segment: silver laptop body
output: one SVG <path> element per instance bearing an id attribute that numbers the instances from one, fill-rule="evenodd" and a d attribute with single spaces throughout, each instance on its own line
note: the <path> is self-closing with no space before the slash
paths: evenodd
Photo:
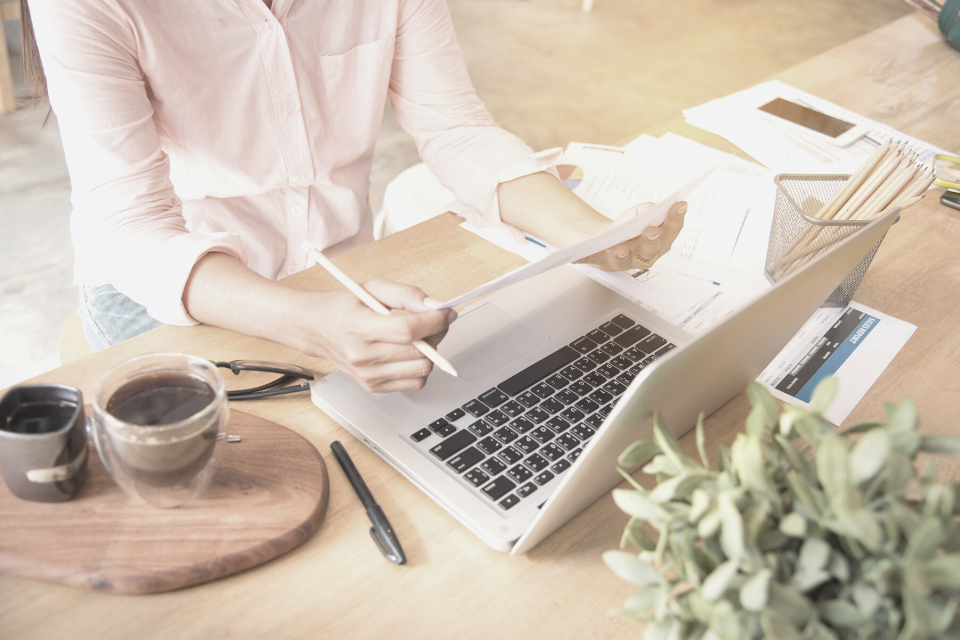
<path id="1" fill-rule="evenodd" d="M 339 371 L 316 381 L 311 388 L 314 403 L 495 549 L 524 553 L 621 481 L 615 459 L 633 441 L 652 438 L 652 412 L 659 411 L 678 437 L 692 427 L 701 411 L 709 414 L 747 387 L 899 216 L 893 209 L 695 338 L 573 269 L 558 268 L 509 287 L 469 306 L 452 326 L 438 350 L 459 370 L 459 379 L 435 370 L 421 391 L 380 395 L 367 393 L 352 378 Z M 657 347 L 649 354 L 640 343 L 619 352 L 611 346 L 608 360 L 575 377 L 580 359 L 586 357 L 584 337 L 604 326 L 611 339 L 591 352 L 592 356 L 630 330 L 632 321 L 650 331 L 641 341 Z M 562 355 L 563 366 L 517 393 L 518 380 L 543 370 L 542 359 L 552 362 Z M 596 412 L 585 411 L 623 386 L 624 390 Z M 543 421 L 534 423 L 533 412 L 540 404 L 557 408 L 537 413 Z M 576 384 L 580 400 L 566 404 Z M 534 404 L 529 407 L 518 402 L 525 393 Z M 543 399 L 529 395 L 536 385 L 544 395 Z M 577 346 L 576 361 L 570 359 L 571 342 Z M 484 412 L 475 416 L 463 410 L 464 406 Z M 497 396 L 487 407 L 479 398 Z M 612 377 L 616 365 L 627 376 Z M 595 391 L 584 392 L 587 377 Z M 561 373 L 571 378 L 566 389 Z M 593 384 L 606 375 L 607 384 Z M 586 417 L 575 423 L 577 412 Z"/>

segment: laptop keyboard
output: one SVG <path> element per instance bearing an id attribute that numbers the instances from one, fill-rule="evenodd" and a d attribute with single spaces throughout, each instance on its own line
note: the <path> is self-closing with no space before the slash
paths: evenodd
<path id="1" fill-rule="evenodd" d="M 411 440 L 425 453 L 444 463 L 445 468 L 506 512 L 559 478 L 568 470 L 632 381 L 642 369 L 675 346 L 621 313 L 591 331 L 410 435 Z"/>

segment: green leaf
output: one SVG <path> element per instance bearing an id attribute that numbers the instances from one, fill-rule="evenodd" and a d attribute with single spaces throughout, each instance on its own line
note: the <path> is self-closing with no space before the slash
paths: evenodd
<path id="1" fill-rule="evenodd" d="M 835 435 L 826 435 L 822 437 L 815 456 L 818 479 L 825 492 L 831 496 L 837 495 L 845 489 L 847 485 L 848 453 L 850 445 L 848 439 Z"/>
<path id="2" fill-rule="evenodd" d="M 630 610 L 638 612 L 644 612 L 656 606 L 660 591 L 660 587 L 655 585 L 647 585 L 636 591 L 628 598 L 624 604 L 624 608 Z"/>
<path id="3" fill-rule="evenodd" d="M 745 423 L 745 429 L 747 436 L 763 437 L 766 428 L 764 410 L 761 405 L 755 405 L 752 408 Z"/>
<path id="4" fill-rule="evenodd" d="M 633 443 L 622 452 L 618 458 L 618 464 L 627 469 L 632 469 L 644 464 L 650 460 L 655 455 L 661 452 L 660 448 L 653 442 L 641 440 Z"/>
<path id="5" fill-rule="evenodd" d="M 623 535 L 621 539 L 621 549 L 625 547 L 628 542 L 636 547 L 644 550 L 651 551 L 656 547 L 656 543 L 648 533 L 643 525 L 644 521 L 638 518 L 632 517 L 625 527 Z"/>
<path id="6" fill-rule="evenodd" d="M 952 486 L 936 483 L 927 487 L 925 492 L 924 517 L 931 517 L 948 518 L 953 514 L 955 494 Z"/>
<path id="7" fill-rule="evenodd" d="M 943 530 L 938 518 L 929 518 L 924 520 L 909 538 L 904 553 L 904 559 L 908 561 L 913 560 L 930 560 L 935 556 L 943 535 Z"/>
<path id="8" fill-rule="evenodd" d="M 909 482 L 914 476 L 915 470 L 910 458 L 901 451 L 893 447 L 888 454 L 886 468 L 884 472 L 886 477 L 886 484 L 885 488 L 888 495 L 893 494 L 901 494 L 906 488 Z"/>
<path id="9" fill-rule="evenodd" d="M 856 540 L 871 551 L 876 552 L 882 547 L 884 538 L 883 528 L 874 515 L 863 508 L 851 511 L 841 510 L 836 515 L 837 520 L 846 535 Z"/>
<path id="10" fill-rule="evenodd" d="M 764 457 L 761 439 L 759 435 L 746 436 L 742 434 L 738 434 L 733 444 L 731 451 L 733 465 L 741 482 L 751 489 L 763 493 L 768 493 L 769 485 L 764 467 Z"/>
<path id="11" fill-rule="evenodd" d="M 792 512 L 781 520 L 779 526 L 779 530 L 783 533 L 791 537 L 802 538 L 807 535 L 807 523 L 806 518 L 796 512 Z"/>
<path id="12" fill-rule="evenodd" d="M 662 422 L 662 417 L 659 412 L 655 412 L 653 420 L 653 425 L 654 440 L 665 454 L 670 455 L 671 453 L 677 456 L 676 465 L 682 467 L 683 465 L 679 458 L 682 457 L 681 447 L 675 436 L 668 426 Z"/>
<path id="13" fill-rule="evenodd" d="M 831 558 L 827 568 L 831 575 L 841 582 L 846 583 L 850 580 L 851 574 L 849 564 L 844 555 L 840 553 L 835 552 L 831 554 Z"/>
<path id="14" fill-rule="evenodd" d="M 761 406 L 763 410 L 764 420 L 766 427 L 771 427 L 777 424 L 779 420 L 779 412 L 776 401 L 764 385 L 754 380 L 748 384 L 747 391 L 748 398 L 752 406 Z"/>
<path id="15" fill-rule="evenodd" d="M 815 497 L 814 490 L 807 481 L 805 477 L 795 471 L 791 470 L 786 473 L 788 482 L 795 495 L 801 504 L 813 515 L 817 517 L 821 516 L 822 512 Z"/>
<path id="16" fill-rule="evenodd" d="M 704 419 L 704 414 L 702 411 L 698 417 L 696 428 L 696 441 L 698 450 L 704 470 L 710 470 L 709 460 L 706 452 L 705 437 L 703 425 Z"/>
<path id="17" fill-rule="evenodd" d="M 831 550 L 831 546 L 825 541 L 819 538 L 812 537 L 806 539 L 801 545 L 798 558 L 798 570 L 807 573 L 812 573 L 824 569 L 827 565 L 829 561 Z"/>
<path id="18" fill-rule="evenodd" d="M 956 457 L 960 457 L 960 440 L 946 435 L 929 435 L 927 436 L 921 436 L 919 444 L 919 450 L 931 453 Z"/>
<path id="19" fill-rule="evenodd" d="M 671 476 L 678 476 L 681 472 L 681 468 L 676 465 L 673 459 L 662 453 L 653 457 L 648 464 L 643 467 L 643 472 L 652 475 L 663 474 Z"/>
<path id="20" fill-rule="evenodd" d="M 868 619 L 872 619 L 881 602 L 880 594 L 866 583 L 862 581 L 857 581 L 851 588 L 851 594 L 856 605 L 863 616 Z"/>
<path id="21" fill-rule="evenodd" d="M 614 501 L 620 509 L 629 515 L 650 522 L 658 527 L 669 519 L 669 514 L 659 505 L 637 491 L 621 489 L 614 489 L 613 494 Z"/>
<path id="22" fill-rule="evenodd" d="M 835 376 L 830 376 L 823 379 L 815 388 L 810 401 L 811 409 L 818 414 L 822 414 L 828 407 L 835 397 L 838 389 L 839 381 Z"/>
<path id="23" fill-rule="evenodd" d="M 738 616 L 732 605 L 729 601 L 723 600 L 715 605 L 711 611 L 709 626 L 711 630 L 717 635 L 720 640 L 741 640 L 741 633 Z"/>
<path id="24" fill-rule="evenodd" d="M 691 499 L 691 508 L 687 519 L 691 523 L 696 523 L 704 515 L 711 505 L 712 501 L 711 497 L 707 492 L 699 488 L 693 491 Z"/>
<path id="25" fill-rule="evenodd" d="M 866 432 L 876 428 L 886 428 L 886 425 L 879 422 L 865 422 L 854 425 L 843 431 L 842 434 L 848 436 L 853 434 Z"/>
<path id="26" fill-rule="evenodd" d="M 602 556 L 606 565 L 622 579 L 640 585 L 658 584 L 664 580 L 651 565 L 630 553 L 622 551 L 607 551 Z"/>
<path id="27" fill-rule="evenodd" d="M 770 569 L 762 569 L 746 581 L 741 587 L 739 595 L 743 608 L 750 611 L 759 612 L 765 608 L 769 599 L 769 585 L 773 574 Z"/>
<path id="28" fill-rule="evenodd" d="M 721 522 L 719 511 L 716 509 L 711 509 L 699 520 L 697 530 L 699 537 L 703 539 L 711 538 L 719 530 Z"/>
<path id="29" fill-rule="evenodd" d="M 616 470 L 635 490 L 643 495 L 647 495 L 649 491 L 641 485 L 639 483 L 633 476 L 621 467 L 617 465 Z"/>
<path id="30" fill-rule="evenodd" d="M 775 612 L 770 611 L 766 611 L 760 615 L 761 627 L 768 638 L 772 640 L 801 640 L 803 637 L 799 631 L 791 623 Z"/>
<path id="31" fill-rule="evenodd" d="M 856 606 L 844 600 L 828 600 L 820 603 L 819 606 L 820 614 L 823 619 L 834 627 L 842 627 L 855 630 L 869 622 L 860 612 Z"/>
<path id="32" fill-rule="evenodd" d="M 704 581 L 700 592 L 703 598 L 709 602 L 716 602 L 724 593 L 737 573 L 739 562 L 738 560 L 727 560 L 710 573 Z"/>
<path id="33" fill-rule="evenodd" d="M 889 427 L 892 432 L 903 432 L 916 431 L 919 419 L 915 404 L 911 398 L 905 398 L 899 404 L 893 405 L 887 404 L 887 410 L 889 418 Z"/>
<path id="34" fill-rule="evenodd" d="M 773 438 L 779 446 L 784 455 L 791 466 L 798 471 L 804 474 L 808 473 L 809 467 L 807 461 L 796 447 L 791 442 L 781 435 L 777 434 Z"/>
<path id="35" fill-rule="evenodd" d="M 777 613 L 797 628 L 804 628 L 814 613 L 814 608 L 810 601 L 799 593 L 795 588 L 772 581 L 770 585 L 770 595 L 768 605 L 768 609 Z"/>
<path id="36" fill-rule="evenodd" d="M 727 558 L 739 560 L 744 552 L 744 526 L 741 514 L 734 503 L 733 499 L 729 492 L 724 492 L 719 495 L 717 499 L 721 523 L 721 531 L 720 544 Z"/>
<path id="37" fill-rule="evenodd" d="M 960 605 L 960 599 L 953 597 L 947 601 L 942 610 L 931 619 L 931 630 L 933 634 L 938 635 L 943 634 L 952 623 L 957 611 L 958 605 Z"/>
<path id="38" fill-rule="evenodd" d="M 813 590 L 831 580 L 832 576 L 828 571 L 822 570 L 816 570 L 812 572 L 795 573 L 791 581 L 791 585 L 795 587 L 802 593 L 807 593 Z"/>
<path id="39" fill-rule="evenodd" d="M 890 448 L 890 438 L 886 429 L 878 428 L 868 432 L 854 444 L 850 451 L 848 462 L 849 466 L 848 472 L 850 481 L 856 484 L 866 482 L 873 478 L 883 466 L 887 458 Z"/>
<path id="40" fill-rule="evenodd" d="M 930 588 L 939 588 L 956 590 L 960 590 L 960 554 L 948 554 L 941 555 L 925 562 L 923 566 L 924 570 L 925 582 Z"/>
<path id="41" fill-rule="evenodd" d="M 893 448 L 901 452 L 910 459 L 913 459 L 920 445 L 921 437 L 917 432 L 909 430 L 895 431 L 890 431 L 891 436 L 890 443 Z"/>
<path id="42" fill-rule="evenodd" d="M 677 622 L 671 619 L 664 619 L 648 626 L 644 635 L 644 640 L 670 640 L 674 626 Z"/>

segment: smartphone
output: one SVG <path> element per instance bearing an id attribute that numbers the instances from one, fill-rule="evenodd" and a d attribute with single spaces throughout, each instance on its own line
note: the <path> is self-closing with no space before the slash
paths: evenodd
<path id="1" fill-rule="evenodd" d="M 777 98 L 772 101 L 758 108 L 760 110 L 826 137 L 839 146 L 848 146 L 865 135 L 868 131 L 865 126 L 853 124 L 807 107 L 781 98 Z"/>
<path id="2" fill-rule="evenodd" d="M 940 196 L 940 202 L 945 205 L 954 209 L 960 210 L 960 192 L 948 191 Z"/>

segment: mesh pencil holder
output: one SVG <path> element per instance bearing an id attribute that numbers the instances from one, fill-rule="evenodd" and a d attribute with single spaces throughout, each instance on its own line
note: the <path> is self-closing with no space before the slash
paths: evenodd
<path id="1" fill-rule="evenodd" d="M 822 220 L 813 217 L 825 203 L 829 201 L 848 179 L 849 175 L 812 175 L 780 174 L 773 179 L 778 189 L 765 266 L 765 274 L 770 281 L 775 283 L 792 273 L 821 254 L 839 241 L 868 224 L 868 220 L 846 221 Z M 882 237 L 826 300 L 822 306 L 844 307 L 850 302 L 882 241 Z"/>

